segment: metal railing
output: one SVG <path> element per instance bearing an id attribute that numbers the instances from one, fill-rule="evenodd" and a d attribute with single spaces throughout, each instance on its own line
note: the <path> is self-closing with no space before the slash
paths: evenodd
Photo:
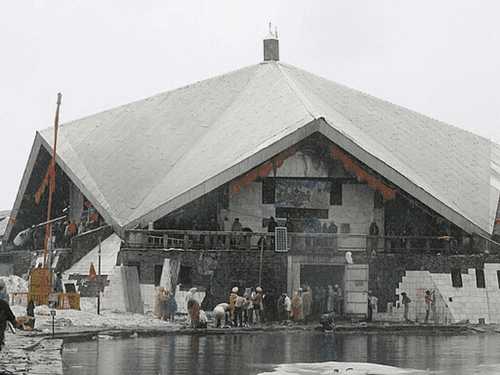
<path id="1" fill-rule="evenodd" d="M 414 236 L 371 236 L 364 234 L 305 233 L 287 232 L 287 250 L 293 254 L 324 253 L 329 253 L 333 251 L 344 252 L 382 252 L 393 253 L 408 252 L 443 253 L 449 252 L 452 248 L 453 239 L 448 237 Z M 130 230 L 125 232 L 125 238 L 121 248 L 134 249 L 172 249 L 195 250 L 258 250 L 262 247 L 267 250 L 275 250 L 275 234 L 267 232 L 202 231 L 186 230 Z"/>

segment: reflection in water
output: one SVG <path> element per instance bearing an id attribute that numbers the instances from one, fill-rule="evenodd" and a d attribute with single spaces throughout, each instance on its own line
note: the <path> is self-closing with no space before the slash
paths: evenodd
<path id="1" fill-rule="evenodd" d="M 341 362 L 367 362 L 413 369 L 436 371 L 441 374 L 478 373 L 500 373 L 500 342 L 495 335 L 458 336 L 436 335 L 406 335 L 402 336 L 373 334 L 366 335 L 313 332 L 262 332 L 253 334 L 181 335 L 170 335 L 159 337 L 130 339 L 96 340 L 87 342 L 66 344 L 63 352 L 64 368 L 65 374 L 204 374 L 208 373 L 217 374 L 237 373 L 242 374 L 258 374 L 272 369 L 276 365 L 286 363 Z"/>

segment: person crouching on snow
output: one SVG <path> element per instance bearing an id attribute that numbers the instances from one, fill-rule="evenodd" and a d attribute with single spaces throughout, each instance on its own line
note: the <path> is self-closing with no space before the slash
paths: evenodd
<path id="1" fill-rule="evenodd" d="M 226 303 L 220 303 L 214 308 L 213 313 L 214 320 L 213 323 L 213 327 L 216 328 L 221 327 L 222 329 L 225 325 L 226 321 L 226 312 L 231 309 L 230 305 Z"/>

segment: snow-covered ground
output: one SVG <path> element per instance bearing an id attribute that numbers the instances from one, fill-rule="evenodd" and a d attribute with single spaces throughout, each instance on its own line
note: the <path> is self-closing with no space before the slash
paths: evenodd
<path id="1" fill-rule="evenodd" d="M 125 328 L 136 327 L 150 328 L 153 329 L 159 328 L 178 327 L 185 324 L 188 319 L 184 316 L 177 316 L 175 322 L 168 322 L 160 320 L 151 313 L 143 314 L 134 314 L 126 312 L 116 311 L 101 310 L 99 316 L 97 313 L 97 298 L 86 298 L 82 297 L 80 300 L 80 310 L 64 310 L 56 309 L 55 324 L 57 328 L 74 326 L 85 327 Z M 9 301 L 12 302 L 12 293 L 28 292 L 28 282 L 17 276 L 12 275 L 7 277 L 0 277 L 6 284 L 9 295 Z M 51 309 L 45 306 L 36 306 L 35 311 L 35 328 L 40 329 L 47 329 L 46 325 L 51 326 L 52 322 Z M 11 308 L 16 317 L 26 316 L 26 301 L 22 302 L 24 303 L 11 305 Z"/>
<path id="2" fill-rule="evenodd" d="M 81 298 L 80 310 L 62 310 L 56 309 L 55 324 L 56 327 L 78 326 L 116 328 L 138 327 L 151 328 L 157 328 L 178 327 L 186 322 L 186 317 L 177 317 L 175 322 L 167 322 L 159 319 L 152 314 L 134 314 L 125 312 L 101 310 L 99 316 L 97 313 L 97 298 Z M 42 329 L 44 325 L 52 325 L 51 309 L 45 305 L 35 307 L 36 328 Z M 16 317 L 22 316 L 26 316 L 26 306 L 18 305 L 10 306 Z"/>

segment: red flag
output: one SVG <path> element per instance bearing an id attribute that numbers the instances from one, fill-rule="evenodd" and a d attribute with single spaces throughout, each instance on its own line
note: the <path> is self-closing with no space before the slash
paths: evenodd
<path id="1" fill-rule="evenodd" d="M 97 276 L 93 263 L 91 262 L 89 273 L 89 281 L 91 281 L 97 279 Z"/>
<path id="2" fill-rule="evenodd" d="M 35 195 L 35 202 L 38 204 L 44 192 L 50 177 L 51 173 L 52 162 L 51 162 L 47 170 L 42 183 L 38 189 Z"/>

